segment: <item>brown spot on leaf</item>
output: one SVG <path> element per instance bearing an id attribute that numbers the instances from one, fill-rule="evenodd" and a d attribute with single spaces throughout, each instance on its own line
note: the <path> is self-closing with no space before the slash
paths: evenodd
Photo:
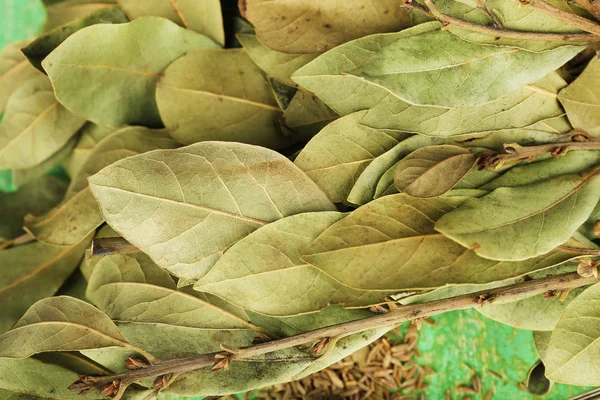
<path id="1" fill-rule="evenodd" d="M 324 24 L 323 27 L 327 29 L 331 29 L 332 28 L 331 24 L 327 23 L 328 24 Z"/>

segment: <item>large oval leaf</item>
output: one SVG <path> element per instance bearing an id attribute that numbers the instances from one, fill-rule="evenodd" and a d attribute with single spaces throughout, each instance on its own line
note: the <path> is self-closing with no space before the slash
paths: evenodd
<path id="1" fill-rule="evenodd" d="M 556 265 L 580 256 L 580 252 L 556 249 L 539 257 L 521 262 L 498 262 L 479 257 L 475 252 L 464 247 L 435 231 L 434 226 L 436 221 L 451 212 L 466 199 L 457 197 L 424 199 L 413 198 L 404 194 L 397 194 L 383 197 L 361 207 L 327 229 L 300 254 L 302 259 L 322 270 L 347 286 L 367 290 L 395 290 L 432 288 L 452 284 L 480 284 L 511 278 Z"/>
<path id="2" fill-rule="evenodd" d="M 479 104 L 491 101 L 540 79 L 566 62 L 582 50 L 583 46 L 566 46 L 540 53 L 529 52 L 516 47 L 477 44 L 465 41 L 445 30 L 440 30 L 438 22 L 432 22 L 397 33 L 372 35 L 350 42 L 322 55 L 296 72 L 292 77 L 294 81 L 315 94 L 336 110 L 329 100 L 333 97 L 348 100 L 341 94 L 354 91 L 354 96 L 368 95 L 373 87 L 379 101 L 382 97 L 382 89 L 411 104 L 453 107 Z M 445 52 L 438 52 L 438 48 L 444 48 Z M 358 92 L 353 86 L 361 86 Z"/>
<path id="3" fill-rule="evenodd" d="M 318 3 L 308 2 L 301 0 L 284 1 L 280 0 L 246 0 L 240 3 L 240 11 L 255 27 L 258 39 L 271 49 L 287 53 L 321 53 L 347 41 L 374 33 L 387 32 L 394 32 L 410 26 L 411 20 L 408 12 L 402 8 L 402 4 L 392 0 L 355 0 L 351 3 L 340 3 L 334 0 L 324 0 Z"/>
<path id="4" fill-rule="evenodd" d="M 387 293 L 375 291 L 369 292 L 348 288 L 313 266 L 300 259 L 299 253 L 315 239 L 324 230 L 343 217 L 343 213 L 328 212 L 324 213 L 305 213 L 288 217 L 264 226 L 233 245 L 215 265 L 207 275 L 197 282 L 194 288 L 199 291 L 208 292 L 232 302 L 246 309 L 264 314 L 281 316 L 292 315 L 320 310 L 329 304 L 360 305 L 364 306 L 380 303 Z"/>
<path id="5" fill-rule="evenodd" d="M 56 99 L 50 82 L 47 77 L 41 74 L 37 74 L 30 78 L 18 89 L 11 96 L 6 106 L 6 110 L 0 128 L 0 169 L 21 169 L 34 167 L 49 158 L 66 144 L 69 140 L 85 123 L 84 119 L 73 114 L 63 107 Z"/>
<path id="6" fill-rule="evenodd" d="M 69 110 L 97 124 L 118 127 L 125 124 L 136 124 L 159 127 L 161 123 L 154 95 L 155 86 L 162 71 L 177 58 L 194 48 L 201 47 L 218 47 L 215 43 L 203 35 L 179 27 L 171 21 L 161 18 L 147 17 L 124 24 L 101 24 L 88 27 L 72 34 L 41 63 L 52 81 L 57 98 Z"/>
<path id="7" fill-rule="evenodd" d="M 440 196 L 454 187 L 469 171 L 475 163 L 476 157 L 467 149 L 458 146 L 446 145 L 424 147 L 413 152 L 399 162 L 395 170 L 394 179 L 394 185 L 401 192 L 415 197 L 428 198 Z"/>
<path id="8" fill-rule="evenodd" d="M 225 44 L 225 35 L 223 25 L 223 18 L 221 10 L 221 4 L 219 0 L 145 0 L 140 2 L 139 0 L 118 0 L 118 3 L 131 19 L 148 16 L 155 16 L 167 18 L 181 26 L 195 31 L 205 35 L 222 46 Z"/>
<path id="9" fill-rule="evenodd" d="M 90 178 L 91 189 L 99 203 L 106 220 L 117 232 L 150 256 L 157 264 L 180 277 L 198 279 L 205 275 L 229 246 L 265 224 L 287 216 L 310 211 L 334 211 L 335 207 L 322 191 L 300 170 L 286 158 L 277 153 L 263 148 L 236 143 L 214 142 L 203 142 L 177 150 L 156 151 L 122 160 L 104 169 Z"/>
<path id="10" fill-rule="evenodd" d="M 470 199 L 456 210 L 443 216 L 436 224 L 436 230 L 466 247 L 472 248 L 480 256 L 495 260 L 523 260 L 546 253 L 569 239 L 587 219 L 600 199 L 600 169 L 596 168 L 585 173 L 563 175 L 525 186 L 510 188 L 500 188 L 479 199 Z"/>
<path id="11" fill-rule="evenodd" d="M 359 176 L 374 159 L 397 145 L 406 135 L 398 131 L 372 129 L 359 123 L 366 112 L 362 111 L 346 116 L 330 124 L 315 136 L 303 149 L 294 162 L 299 167 L 316 183 L 321 187 L 333 202 L 344 202 Z"/>
<path id="12" fill-rule="evenodd" d="M 558 322 L 549 341 L 545 356 L 546 376 L 553 381 L 584 386 L 598 386 L 600 382 L 600 367 L 597 362 L 600 342 L 600 311 L 598 307 L 600 296 L 600 284 L 596 284 L 586 290 L 568 306 Z"/>
<path id="13" fill-rule="evenodd" d="M 157 85 L 156 98 L 161 117 L 174 138 L 183 143 L 188 144 L 209 140 L 234 141 L 259 145 L 275 149 L 280 149 L 302 139 L 283 135 L 278 123 L 282 113 L 274 97 L 270 86 L 259 69 L 251 60 L 243 49 L 196 49 L 174 62 L 166 71 L 164 76 Z"/>

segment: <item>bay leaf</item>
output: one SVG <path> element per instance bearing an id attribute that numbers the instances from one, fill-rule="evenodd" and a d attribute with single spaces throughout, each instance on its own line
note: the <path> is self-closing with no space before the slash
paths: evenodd
<path id="1" fill-rule="evenodd" d="M 580 252 L 557 248 L 535 258 L 520 262 L 501 262 L 485 259 L 434 230 L 435 222 L 472 200 L 458 197 L 425 199 L 413 198 L 404 194 L 398 194 L 383 197 L 359 208 L 324 231 L 317 239 L 301 252 L 301 258 L 349 287 L 359 289 L 396 291 L 434 288 L 451 284 L 482 284 L 515 277 L 554 266 L 581 256 Z"/>
<path id="2" fill-rule="evenodd" d="M 569 120 L 575 129 L 579 129 L 596 138 L 600 138 L 600 90 L 597 83 L 600 79 L 600 60 L 595 56 L 578 78 L 568 86 L 559 92 L 559 99 L 566 111 Z"/>
<path id="3" fill-rule="evenodd" d="M 361 174 L 373 160 L 398 144 L 406 135 L 398 131 L 373 129 L 359 123 L 366 112 L 360 111 L 343 117 L 331 123 L 317 134 L 303 149 L 294 162 L 301 169 L 324 191 L 333 202 L 344 202 Z"/>
<path id="4" fill-rule="evenodd" d="M 79 131 L 79 136 L 73 150 L 64 162 L 63 166 L 71 178 L 75 177 L 77 172 L 93 152 L 94 147 L 103 139 L 115 130 L 111 128 L 98 126 L 92 123 L 88 123 Z"/>
<path id="5" fill-rule="evenodd" d="M 350 40 L 375 33 L 398 31 L 412 25 L 409 13 L 403 8 L 401 3 L 393 0 L 379 0 L 375 1 L 357 0 L 350 3 L 339 3 L 333 0 L 325 0 L 317 4 L 299 0 L 288 1 L 246 0 L 240 6 L 241 14 L 254 25 L 258 39 L 268 47 L 274 50 L 286 53 L 321 53 Z"/>
<path id="6" fill-rule="evenodd" d="M 194 289 L 221 297 L 248 310 L 268 315 L 285 316 L 317 311 L 330 304 L 359 305 L 366 306 L 382 302 L 387 293 L 380 291 L 367 292 L 348 288 L 320 270 L 300 259 L 299 253 L 327 228 L 344 217 L 344 213 L 326 212 L 324 213 L 305 213 L 284 218 L 260 228 L 232 246 L 214 266 L 211 271 L 194 285 Z"/>
<path id="7" fill-rule="evenodd" d="M 382 193 L 391 185 L 393 186 L 393 170 L 388 186 L 382 189 L 377 187 L 381 178 L 386 172 L 397 164 L 399 160 L 403 158 L 412 152 L 424 146 L 445 144 L 452 142 L 447 139 L 416 135 L 407 138 L 376 158 L 365 168 L 356 181 L 349 194 L 347 199 L 350 203 L 358 205 L 363 205 L 369 202 Z"/>
<path id="8" fill-rule="evenodd" d="M 194 48 L 201 47 L 216 47 L 217 45 L 205 36 L 182 28 L 167 19 L 152 17 L 146 17 L 124 24 L 105 24 L 93 25 L 74 33 L 55 49 L 42 63 L 44 69 L 52 81 L 56 96 L 67 109 L 99 125 L 118 127 L 125 124 L 141 124 L 153 127 L 160 127 L 161 122 L 154 96 L 154 89 L 162 71 L 177 58 Z M 93 42 L 95 46 L 88 46 Z"/>
<path id="9" fill-rule="evenodd" d="M 157 149 L 179 147 L 178 143 L 171 139 L 165 130 L 154 130 L 142 127 L 127 127 L 115 131 L 100 141 L 72 179 L 65 198 L 59 205 L 45 214 L 27 219 L 25 225 L 25 230 L 38 240 L 51 245 L 66 246 L 73 245 L 92 232 L 103 222 L 102 214 L 88 186 L 88 177 L 118 160 L 145 152 Z"/>
<path id="10" fill-rule="evenodd" d="M 19 188 L 18 192 L 12 193 L 0 193 L 0 203 L 2 207 L 0 211 L 0 245 L 4 242 L 15 238 L 25 233 L 22 228 L 24 216 L 29 213 L 38 215 L 44 213 L 60 202 L 69 184 L 55 177 L 45 176 Z"/>
<path id="11" fill-rule="evenodd" d="M 236 143 L 218 142 L 203 142 L 180 149 L 151 152 L 116 162 L 90 178 L 92 192 L 96 198 L 108 223 L 121 235 L 134 245 L 151 256 L 156 263 L 178 277 L 198 279 L 205 275 L 228 247 L 260 227 L 283 217 L 309 211 L 334 211 L 335 207 L 326 196 L 307 176 L 285 157 L 268 149 Z"/>
<path id="12" fill-rule="evenodd" d="M 596 168 L 583 173 L 562 175 L 546 180 L 528 185 L 511 188 L 499 188 L 479 199 L 469 199 L 458 208 L 442 217 L 436 224 L 437 231 L 465 246 L 473 249 L 479 256 L 495 260 L 524 260 L 546 253 L 569 239 L 586 220 L 598 202 L 600 195 L 600 185 L 599 170 Z"/>
<path id="13" fill-rule="evenodd" d="M 528 129 L 544 131 L 557 134 L 564 134 L 568 133 L 573 130 L 573 128 L 565 114 L 562 115 L 541 120 L 527 127 Z"/>
<path id="14" fill-rule="evenodd" d="M 129 346 L 120 332 L 111 320 L 103 313 L 90 304 L 77 299 L 64 296 L 58 297 L 49 297 L 39 301 L 33 305 L 29 309 L 14 326 L 11 330 L 0 336 L 0 357 L 25 358 L 41 352 L 58 351 L 72 351 L 113 346 Z"/>
<path id="15" fill-rule="evenodd" d="M 565 308 L 584 290 L 580 289 L 575 289 L 570 291 L 566 299 L 562 300 L 557 297 L 545 298 L 544 295 L 538 295 L 526 298 L 515 302 L 503 303 L 494 303 L 481 307 L 475 309 L 487 317 L 518 329 L 526 329 L 538 331 L 552 331 L 555 327 Z"/>
<path id="16" fill-rule="evenodd" d="M 595 284 L 587 289 L 568 305 L 552 333 L 545 355 L 546 377 L 553 381 L 583 386 L 597 386 L 599 382 L 599 368 L 596 361 L 597 357 L 600 332 L 598 321 L 600 313 L 597 300 L 600 296 L 600 284 Z"/>
<path id="17" fill-rule="evenodd" d="M 424 147 L 413 152 L 400 161 L 395 169 L 394 182 L 396 188 L 401 192 L 416 197 L 428 198 L 440 196 L 454 187 L 469 171 L 475 163 L 477 157 L 466 149 L 458 146 L 446 145 Z"/>
<path id="18" fill-rule="evenodd" d="M 332 96 L 345 98 L 343 93 L 352 90 L 355 96 L 362 96 L 375 86 L 372 96 L 376 96 L 378 100 L 384 96 L 382 89 L 411 104 L 453 107 L 479 104 L 491 101 L 540 79 L 566 62 L 582 50 L 583 46 L 566 46 L 540 53 L 529 52 L 516 47 L 479 44 L 466 41 L 440 28 L 440 23 L 431 22 L 393 34 L 377 34 L 352 41 L 322 55 L 293 74 L 292 79 L 302 87 L 314 93 L 335 110 L 328 100 Z M 343 92 L 338 92 L 340 84 L 347 87 Z M 444 53 L 435 51 L 441 47 L 446 48 Z M 537 68 L 524 68 L 533 63 Z M 359 91 L 353 86 L 361 86 Z"/>
<path id="19" fill-rule="evenodd" d="M 269 76 L 286 85 L 296 87 L 297 85 L 290 77 L 298 69 L 316 58 L 316 55 L 310 54 L 292 54 L 280 52 L 269 48 L 262 44 L 254 34 L 238 34 L 237 37 L 244 49 L 252 60 L 261 69 Z"/>
<path id="20" fill-rule="evenodd" d="M 223 19 L 221 11 L 221 4 L 219 0 L 205 0 L 201 1 L 193 0 L 146 0 L 142 2 L 138 0 L 118 0 L 118 4 L 132 20 L 140 17 L 153 16 L 162 17 L 170 20 L 185 28 L 198 32 L 208 37 L 221 46 L 225 45 L 225 36 L 223 24 Z"/>
<path id="21" fill-rule="evenodd" d="M 32 357 L 47 364 L 57 365 L 79 374 L 97 375 L 110 374 L 110 371 L 86 357 L 79 352 L 53 352 L 51 353 L 40 353 Z"/>
<path id="22" fill-rule="evenodd" d="M 75 0 L 73 1 L 64 1 L 51 4 L 47 4 L 46 11 L 47 16 L 46 23 L 44 27 L 44 31 L 47 32 L 81 18 L 84 18 L 98 11 L 106 9 L 113 8 L 117 0 Z"/>
<path id="23" fill-rule="evenodd" d="M 87 238 L 74 246 L 66 247 L 49 246 L 39 242 L 35 242 L 18 246 L 4 250 L 0 252 L 0 265 L 2 265 L 2 274 L 0 274 L 0 301 L 5 308 L 0 317 L 0 332 L 4 333 L 37 301 L 55 294 L 60 287 L 77 267 L 86 249 L 90 243 L 91 238 Z"/>
<path id="24" fill-rule="evenodd" d="M 308 139 L 315 135 L 331 122 L 338 118 L 338 115 L 314 95 L 298 90 L 288 106 L 285 110 L 280 122 L 283 128 L 292 132 L 292 134 Z"/>
<path id="25" fill-rule="evenodd" d="M 63 107 L 55 98 L 51 84 L 47 77 L 41 74 L 30 78 L 18 89 L 9 98 L 0 128 L 0 169 L 21 169 L 34 167 L 51 157 L 54 153 L 64 146 L 83 125 L 85 120 L 73 114 Z"/>
<path id="26" fill-rule="evenodd" d="M 524 128 L 543 120 L 561 115 L 563 111 L 557 99 L 557 92 L 568 84 L 554 71 L 533 84 L 526 85 L 510 93 L 503 95 L 492 101 L 477 105 L 440 107 L 413 105 L 401 100 L 393 94 L 389 94 L 385 97 L 367 113 L 361 122 L 366 125 L 376 128 L 398 129 L 409 132 L 427 135 L 446 137 L 512 128 Z"/>
<path id="27" fill-rule="evenodd" d="M 97 24 L 116 24 L 129 22 L 128 18 L 119 7 L 114 7 L 110 8 L 102 8 L 84 17 L 76 19 L 62 26 L 57 27 L 37 37 L 21 50 L 34 67 L 43 72 L 42 61 L 57 47 L 72 34 L 86 27 Z"/>
<path id="28" fill-rule="evenodd" d="M 546 363 L 546 357 L 548 346 L 552 333 L 551 331 L 534 331 L 533 336 L 534 344 L 537 352 L 542 362 Z"/>
<path id="29" fill-rule="evenodd" d="M 21 48 L 27 45 L 30 41 L 17 41 L 8 44 L 0 52 L 0 115 L 4 110 L 9 98 L 22 84 L 31 78 L 39 75 L 39 71 L 32 67 L 25 56 L 21 53 Z"/>
<path id="30" fill-rule="evenodd" d="M 158 267 L 145 255 L 138 255 L 134 257 L 122 255 L 104 256 L 96 265 L 88 283 L 87 297 L 112 319 L 120 321 L 157 323 L 196 328 L 211 329 L 245 329 L 252 328 L 251 324 L 200 298 L 176 289 L 176 285 L 167 272 Z"/>
<path id="31" fill-rule="evenodd" d="M 156 98 L 161 117 L 175 139 L 186 144 L 209 140 L 235 141 L 277 149 L 287 147 L 300 139 L 283 135 L 278 123 L 282 113 L 274 97 L 268 82 L 243 49 L 194 49 L 168 67 L 156 90 Z"/>
<path id="32" fill-rule="evenodd" d="M 599 239 L 596 226 L 598 220 L 600 222 L 600 201 L 594 209 L 588 218 L 584 223 L 578 230 L 583 236 L 590 240 L 595 240 Z"/>
<path id="33" fill-rule="evenodd" d="M 0 358 L 0 398 L 8 400 L 25 399 L 98 399 L 98 394 L 93 392 L 82 395 L 72 392 L 67 389 L 72 383 L 78 379 L 77 373 L 56 365 L 48 364 L 32 358 L 26 359 L 22 359 Z"/>

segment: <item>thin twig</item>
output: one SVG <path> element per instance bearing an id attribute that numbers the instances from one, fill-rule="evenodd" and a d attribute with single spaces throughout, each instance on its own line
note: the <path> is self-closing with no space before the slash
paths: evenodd
<path id="1" fill-rule="evenodd" d="M 92 389 L 103 389 L 117 382 L 118 391 L 113 400 L 118 400 L 129 385 L 144 380 L 170 374 L 184 373 L 215 365 L 215 361 L 227 357 L 228 361 L 245 359 L 285 349 L 320 341 L 326 338 L 341 338 L 368 330 L 386 327 L 392 328 L 404 322 L 420 318 L 424 318 L 449 311 L 466 309 L 500 300 L 507 301 L 516 300 L 550 291 L 561 291 L 596 283 L 597 279 L 583 277 L 576 273 L 569 273 L 525 282 L 485 291 L 419 304 L 403 306 L 394 311 L 364 319 L 323 328 L 293 336 L 237 349 L 232 352 L 223 352 L 159 361 L 147 367 L 110 376 L 96 377 L 84 376 L 69 388 L 74 391 L 86 391 Z"/>
<path id="2" fill-rule="evenodd" d="M 138 253 L 142 251 L 137 248 L 124 239 L 119 237 L 115 238 L 100 238 L 92 240 L 91 256 L 104 256 L 118 254 L 123 254 Z"/>
<path id="3" fill-rule="evenodd" d="M 569 24 L 582 30 L 596 35 L 600 35 L 600 24 L 596 23 L 596 22 L 580 16 L 576 14 L 564 11 L 557 7 L 548 3 L 543 0 L 518 0 L 522 3 L 553 17 Z"/>
<path id="4" fill-rule="evenodd" d="M 574 42 L 579 43 L 595 43 L 600 42 L 600 35 L 595 35 L 587 33 L 559 33 L 539 32 L 519 31 L 491 26 L 480 25 L 458 18 L 446 15 L 439 12 L 431 0 L 424 0 L 428 7 L 425 7 L 415 2 L 408 0 L 403 0 L 405 7 L 420 11 L 452 27 L 452 26 L 486 34 L 496 37 L 525 40 Z"/>

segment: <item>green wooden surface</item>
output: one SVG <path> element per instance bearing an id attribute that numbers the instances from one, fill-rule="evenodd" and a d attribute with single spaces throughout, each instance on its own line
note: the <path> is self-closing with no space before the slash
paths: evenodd
<path id="1" fill-rule="evenodd" d="M 474 310 L 449 313 L 436 317 L 437 328 L 424 324 L 419 339 L 419 347 L 421 354 L 419 361 L 422 365 L 427 365 L 437 372 L 425 381 L 431 385 L 423 392 L 426 399 L 443 399 L 447 390 L 451 391 L 453 399 L 462 399 L 464 395 L 453 390 L 458 384 L 470 385 L 473 372 L 482 379 L 484 389 L 482 395 L 472 395 L 471 400 L 479 399 L 491 388 L 495 389 L 494 399 L 508 399 L 515 400 L 536 398 L 517 389 L 517 383 L 524 379 L 529 368 L 537 359 L 530 331 L 516 330 L 486 318 Z M 10 42 L 34 36 L 43 26 L 45 14 L 40 0 L 0 0 L 0 49 Z M 557 384 L 544 399 L 561 400 L 582 392 L 584 388 Z M 0 190 L 11 190 L 10 174 L 0 171 Z M 490 370 L 500 373 L 504 379 L 498 378 L 491 374 Z M 176 396 L 162 395 L 163 399 L 175 400 Z"/>

